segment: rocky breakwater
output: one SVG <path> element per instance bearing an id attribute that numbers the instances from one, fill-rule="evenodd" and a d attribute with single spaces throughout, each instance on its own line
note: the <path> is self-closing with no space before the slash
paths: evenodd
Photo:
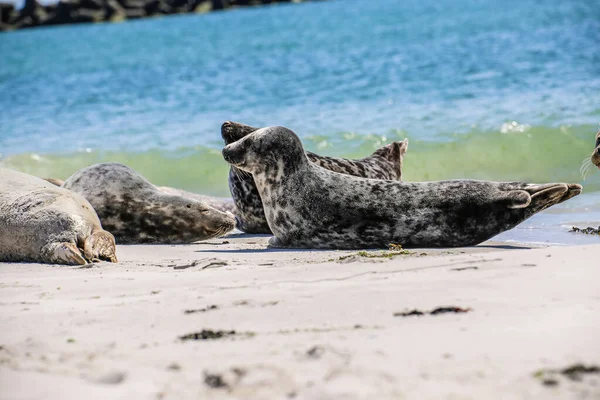
<path id="1" fill-rule="evenodd" d="M 25 0 L 24 6 L 19 10 L 15 9 L 14 5 L 9 3 L 0 3 L 0 31 L 4 31 L 31 27 L 79 23 L 104 22 L 110 22 L 164 15 L 187 13 L 200 13 L 237 7 L 289 2 L 300 3 L 304 0 L 61 0 L 56 4 L 42 5 L 36 0 Z"/>

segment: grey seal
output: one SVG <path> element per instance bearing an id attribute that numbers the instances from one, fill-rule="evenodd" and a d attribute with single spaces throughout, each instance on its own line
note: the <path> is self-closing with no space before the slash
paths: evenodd
<path id="1" fill-rule="evenodd" d="M 316 165 L 333 171 L 356 176 L 378 179 L 395 180 L 401 180 L 403 158 L 408 148 L 408 139 L 403 141 L 391 143 L 378 149 L 368 157 L 357 160 L 321 156 L 311 152 L 306 152 L 307 158 Z M 235 205 L 236 225 L 238 229 L 247 233 L 271 233 L 264 211 L 260 196 L 251 174 L 239 169 L 235 166 L 231 166 L 228 179 L 229 187 Z M 221 126 L 221 134 L 226 145 L 236 141 L 259 129 L 251 126 L 235 122 L 227 121 Z"/>
<path id="2" fill-rule="evenodd" d="M 80 195 L 55 186 L 37 177 L 9 169 L 0 168 L 0 261 L 21 262 L 33 262 L 76 265 L 83 265 L 92 261 L 102 260 L 117 262 L 114 236 L 104 230 L 91 204 Z"/>
<path id="3" fill-rule="evenodd" d="M 174 195 L 178 195 L 184 197 L 191 198 L 205 203 L 211 207 L 221 211 L 226 212 L 235 213 L 236 209 L 232 198 L 225 198 L 205 195 L 191 192 L 181 189 L 165 186 L 157 186 L 157 188 L 164 193 Z"/>
<path id="4" fill-rule="evenodd" d="M 212 207 L 218 210 L 226 212 L 234 213 L 235 210 L 235 206 L 231 198 L 225 198 L 209 196 L 195 193 L 167 186 L 156 186 L 157 189 L 167 194 L 191 198 L 203 202 Z M 57 178 L 43 178 L 44 180 L 57 186 L 62 186 L 65 181 Z"/>
<path id="5" fill-rule="evenodd" d="M 194 242 L 220 236 L 234 229 L 235 221 L 233 215 L 215 209 L 202 201 L 174 194 L 164 193 L 131 168 L 119 163 L 101 163 L 79 170 L 66 180 L 62 187 L 81 194 L 92 204 L 105 228 L 111 232 L 120 243 L 148 243 L 177 244 Z"/>
<path id="6" fill-rule="evenodd" d="M 408 183 L 362 178 L 334 172 L 319 167 L 309 161 L 296 134 L 283 127 L 269 127 L 254 132 L 240 140 L 224 147 L 222 154 L 227 162 L 252 174 L 262 199 L 268 223 L 274 235 L 269 244 L 273 247 L 346 249 L 359 248 L 382 248 L 392 243 L 410 247 L 450 247 L 475 245 L 517 225 L 534 214 L 581 193 L 581 185 L 560 183 L 536 184 L 517 182 L 495 182 L 468 180 Z"/>

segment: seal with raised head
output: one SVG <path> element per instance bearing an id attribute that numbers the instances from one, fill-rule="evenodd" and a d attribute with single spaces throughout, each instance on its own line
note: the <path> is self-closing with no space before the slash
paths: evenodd
<path id="1" fill-rule="evenodd" d="M 0 168 L 0 261 L 21 262 L 32 262 L 77 265 L 83 265 L 93 261 L 103 260 L 117 262 L 114 237 L 103 229 L 97 215 L 88 201 L 78 194 L 55 186 L 37 177 L 9 169 Z"/>
<path id="2" fill-rule="evenodd" d="M 254 132 L 244 138 L 225 147 L 222 152 L 227 162 L 252 174 L 262 199 L 268 223 L 274 235 L 269 244 L 274 247 L 347 249 L 358 248 L 383 248 L 392 243 L 410 247 L 451 247 L 475 245 L 515 226 L 537 212 L 575 196 L 581 192 L 581 185 L 564 183 L 534 184 L 518 182 L 495 182 L 468 180 L 408 183 L 362 178 L 334 172 L 319 167 L 309 161 L 299 138 L 291 130 L 281 127 L 269 127 Z"/>
<path id="3" fill-rule="evenodd" d="M 593 165 L 600 169 L 600 131 L 597 132 L 595 139 L 595 147 L 590 157 L 585 157 L 582 163 L 580 170 L 583 179 L 585 180 Z"/>
<path id="4" fill-rule="evenodd" d="M 119 163 L 101 163 L 79 170 L 65 181 L 62 187 L 81 194 L 92 204 L 105 228 L 113 234 L 119 243 L 156 243 L 169 244 L 190 243 L 220 236 L 232 230 L 236 224 L 233 215 L 217 210 L 205 203 L 195 199 L 173 194 L 164 193 L 131 168 Z"/>
<path id="5" fill-rule="evenodd" d="M 591 162 L 600 169 L 600 130 L 596 135 L 595 148 L 592 154 L 591 158 Z"/>
<path id="6" fill-rule="evenodd" d="M 391 143 L 376 150 L 373 154 L 366 158 L 355 160 L 322 156 L 306 151 L 306 157 L 314 164 L 332 171 L 357 176 L 376 179 L 395 180 L 401 181 L 402 161 L 408 147 L 408 139 L 403 141 Z M 237 228 L 248 233 L 271 233 L 264 211 L 262 202 L 257 188 L 254 182 L 252 175 L 231 165 L 229 176 L 229 186 L 235 206 L 235 211 Z M 221 133 L 226 145 L 236 141 L 259 129 L 251 126 L 235 122 L 227 121 L 221 126 Z"/>

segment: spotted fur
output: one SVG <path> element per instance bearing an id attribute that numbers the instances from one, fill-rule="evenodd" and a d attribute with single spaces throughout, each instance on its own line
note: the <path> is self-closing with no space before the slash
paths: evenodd
<path id="1" fill-rule="evenodd" d="M 0 261 L 50 263 L 76 265 L 98 260 L 117 262 L 114 236 L 103 230 L 99 220 L 91 205 L 80 195 L 55 186 L 39 178 L 8 169 L 0 168 Z"/>
<path id="2" fill-rule="evenodd" d="M 274 247 L 346 249 L 359 248 L 381 248 L 393 243 L 409 247 L 451 247 L 475 245 L 515 226 L 537 212 L 581 193 L 581 186 L 577 184 L 554 183 L 541 185 L 518 182 L 494 182 L 467 180 L 409 183 L 362 178 L 329 171 L 310 162 L 303 149 L 301 141 L 292 131 L 282 127 L 271 127 L 258 130 L 224 148 L 223 155 L 226 161 L 240 169 L 252 173 L 263 203 L 268 224 L 274 235 L 269 244 Z"/>
<path id="3" fill-rule="evenodd" d="M 320 156 L 311 152 L 307 151 L 306 156 L 314 164 L 332 171 L 350 175 L 377 179 L 394 180 L 401 181 L 402 164 L 403 158 L 408 146 L 408 140 L 400 142 L 394 142 L 378 149 L 371 156 L 357 160 Z M 252 175 L 231 165 L 229 176 L 229 186 L 235 206 L 237 228 L 248 233 L 272 233 L 266 219 L 261 198 L 253 179 Z M 221 131 L 225 144 L 230 144 L 257 130 L 258 128 L 234 122 L 227 121 L 222 126 Z"/>
<path id="4" fill-rule="evenodd" d="M 232 215 L 235 211 L 235 206 L 233 200 L 230 198 L 224 198 L 205 195 L 190 192 L 180 189 L 164 186 L 160 186 L 156 188 L 167 194 L 183 196 L 184 197 L 195 199 L 208 205 L 220 211 L 232 213 Z"/>
<path id="5" fill-rule="evenodd" d="M 122 164 L 114 163 L 101 163 L 80 170 L 66 180 L 62 187 L 81 194 L 92 204 L 105 228 L 113 234 L 119 243 L 189 243 L 219 236 L 233 229 L 235 221 L 232 215 L 217 210 L 198 200 L 174 194 L 168 194 L 161 191 L 132 169 Z"/>

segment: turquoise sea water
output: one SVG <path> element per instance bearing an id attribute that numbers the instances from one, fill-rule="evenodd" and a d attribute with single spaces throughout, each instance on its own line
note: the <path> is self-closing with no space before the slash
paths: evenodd
<path id="1" fill-rule="evenodd" d="M 527 221 L 524 225 L 500 237 L 504 240 L 548 241 L 560 243 L 581 243 L 600 239 L 566 233 L 567 225 L 600 225 L 600 170 L 593 170 L 584 183 L 578 170 L 583 159 L 591 154 L 600 117 L 600 2 L 590 0 L 552 1 L 375 1 L 343 0 L 242 9 L 199 15 L 185 15 L 112 24 L 76 25 L 0 33 L 0 164 L 39 175 L 66 178 L 76 170 L 91 163 L 110 160 L 127 163 L 154 182 L 209 194 L 227 195 L 227 166 L 220 156 L 220 124 L 228 119 L 259 126 L 284 125 L 299 133 L 309 149 L 324 154 L 351 157 L 363 157 L 385 142 L 408 137 L 410 144 L 404 167 L 404 179 L 413 181 L 458 178 L 582 182 L 586 194 Z"/>

